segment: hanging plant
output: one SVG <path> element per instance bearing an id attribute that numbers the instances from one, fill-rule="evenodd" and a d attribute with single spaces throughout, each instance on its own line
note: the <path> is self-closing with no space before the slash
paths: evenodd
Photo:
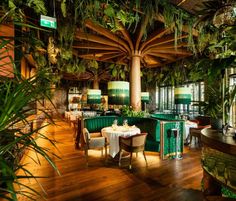
<path id="1" fill-rule="evenodd" d="M 109 68 L 110 68 L 111 73 L 112 77 L 116 80 L 128 80 L 127 77 L 128 79 L 129 70 L 127 65 L 113 64 L 111 64 Z"/>

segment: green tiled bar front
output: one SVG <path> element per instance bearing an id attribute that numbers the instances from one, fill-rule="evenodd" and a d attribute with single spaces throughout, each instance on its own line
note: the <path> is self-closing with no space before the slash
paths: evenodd
<path id="1" fill-rule="evenodd" d="M 232 190 L 236 190 L 236 157 L 232 155 L 207 147 L 203 147 L 202 152 L 202 166 L 203 168 L 207 173 L 211 175 L 223 184 L 225 184 L 223 192 L 231 192 L 230 194 L 228 193 L 228 197 L 232 197 L 232 194 L 235 199 L 236 194 L 227 189 L 225 186 L 229 186 L 227 187 L 234 189 Z"/>

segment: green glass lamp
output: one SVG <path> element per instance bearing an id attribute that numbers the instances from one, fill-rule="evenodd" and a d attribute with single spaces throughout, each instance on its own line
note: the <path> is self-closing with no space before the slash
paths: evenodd
<path id="1" fill-rule="evenodd" d="M 191 102 L 191 89 L 186 87 L 177 87 L 179 88 L 175 88 L 174 92 L 174 96 L 175 104 L 190 104 Z"/>
<path id="2" fill-rule="evenodd" d="M 87 103 L 90 104 L 100 104 L 101 102 L 101 90 L 97 89 L 88 89 L 87 94 Z"/>
<path id="3" fill-rule="evenodd" d="M 149 92 L 141 92 L 141 102 L 145 103 L 149 103 L 150 99 L 150 95 Z"/>
<path id="4" fill-rule="evenodd" d="M 109 104 L 118 105 L 129 105 L 129 98 L 129 82 L 123 81 L 111 81 L 109 82 L 108 83 L 108 102 Z"/>

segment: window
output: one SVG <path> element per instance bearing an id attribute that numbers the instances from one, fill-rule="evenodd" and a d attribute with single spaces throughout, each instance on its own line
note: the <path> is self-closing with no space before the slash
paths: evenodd
<path id="1" fill-rule="evenodd" d="M 158 110 L 161 112 L 174 112 L 175 110 L 176 105 L 174 103 L 174 87 L 172 86 L 160 86 L 162 87 L 157 87 L 157 92 L 156 97 Z M 198 82 L 196 83 L 192 83 L 184 85 L 181 86 L 184 87 L 188 87 L 191 89 L 192 99 L 191 97 L 192 104 L 187 109 L 187 105 L 179 105 L 179 112 L 182 113 L 186 112 L 188 109 L 191 114 L 197 114 L 201 113 L 199 106 L 194 106 L 193 103 L 196 102 L 200 101 L 204 101 L 204 82 Z"/>
<path id="2" fill-rule="evenodd" d="M 229 124 L 234 127 L 236 127 L 236 102 L 234 98 L 234 101 L 230 110 L 229 120 Z M 230 77 L 229 82 L 229 86 L 231 90 L 236 84 L 236 77 Z"/>

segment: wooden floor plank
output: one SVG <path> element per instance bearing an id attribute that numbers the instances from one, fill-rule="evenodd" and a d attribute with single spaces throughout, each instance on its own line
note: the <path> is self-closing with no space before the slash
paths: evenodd
<path id="1" fill-rule="evenodd" d="M 146 167 L 142 154 L 139 154 L 138 158 L 134 157 L 132 170 L 128 170 L 128 159 L 122 160 L 122 167 L 118 168 L 118 162 L 109 158 L 106 164 L 104 157 L 101 157 L 101 152 L 96 150 L 89 151 L 89 166 L 87 167 L 83 151 L 74 149 L 73 134 L 73 130 L 68 123 L 58 121 L 56 126 L 48 126 L 44 131 L 49 137 L 53 137 L 57 142 L 57 149 L 53 148 L 50 144 L 43 142 L 39 142 L 51 149 L 55 153 L 61 157 L 61 159 L 54 157 L 55 163 L 60 171 L 61 175 L 58 175 L 43 159 L 40 166 L 33 164 L 27 165 L 34 174 L 49 177 L 38 180 L 45 190 L 45 198 L 49 201 L 102 201 L 109 201 L 113 200 L 120 201 L 146 200 L 165 201 L 199 201 L 204 200 L 203 196 L 200 190 L 201 188 L 202 170 L 200 162 L 200 149 L 186 149 L 182 160 L 169 160 L 161 161 L 158 153 L 146 152 L 148 167 Z M 30 186 L 38 190 L 42 193 L 43 192 L 35 181 L 30 181 Z M 20 197 L 19 201 L 25 201 L 28 199 Z M 23 162 L 27 164 L 27 156 Z M 36 199 L 42 201 L 41 196 Z"/>

